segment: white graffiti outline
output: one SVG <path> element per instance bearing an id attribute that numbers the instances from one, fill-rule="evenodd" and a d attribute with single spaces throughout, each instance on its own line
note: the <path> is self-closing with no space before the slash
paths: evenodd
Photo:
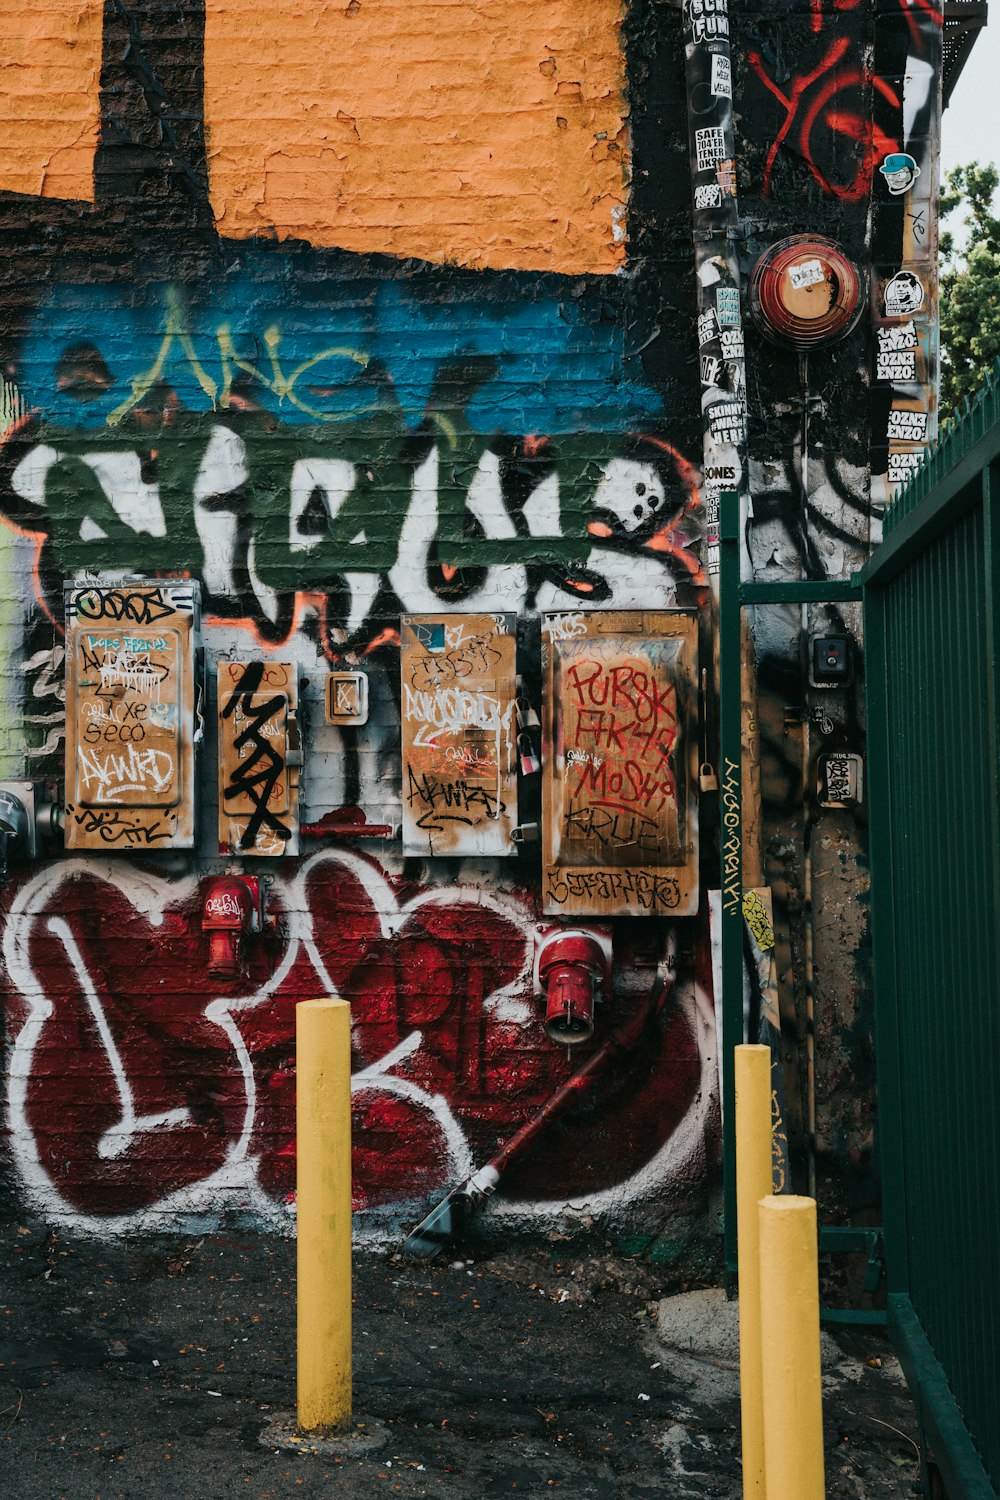
<path id="1" fill-rule="evenodd" d="M 112 860 L 70 860 L 42 870 L 21 888 L 11 906 L 3 936 L 2 951 L 8 977 L 27 1005 L 28 1013 L 12 1047 L 8 1076 L 7 1121 L 13 1156 L 31 1206 L 48 1218 L 69 1220 L 84 1233 L 115 1235 L 160 1228 L 186 1214 L 217 1213 L 219 1193 L 241 1194 L 246 1207 L 278 1227 L 285 1222 L 277 1204 L 259 1187 L 255 1160 L 248 1155 L 256 1108 L 256 1084 L 250 1053 L 231 1013 L 259 1006 L 283 983 L 295 960 L 300 934 L 291 935 L 284 958 L 267 981 L 251 997 L 216 997 L 204 1009 L 205 1018 L 220 1028 L 233 1048 L 240 1067 L 246 1102 L 241 1132 L 221 1166 L 200 1181 L 176 1190 L 145 1209 L 112 1218 L 87 1214 L 69 1206 L 45 1170 L 27 1117 L 27 1097 L 35 1051 L 44 1025 L 55 1009 L 35 975 L 29 953 L 34 924 L 44 913 L 48 901 L 61 884 L 88 875 L 113 885 L 154 928 L 162 925 L 166 909 L 192 899 L 198 885 L 194 876 L 168 882 L 121 866 Z M 127 1153 L 129 1141 L 115 1155 Z M 112 1053 L 107 1054 L 114 1073 Z"/>
<path id="2" fill-rule="evenodd" d="M 626 1204 L 633 1205 L 662 1191 L 667 1182 L 694 1176 L 695 1167 L 703 1168 L 708 1146 L 708 1127 L 718 1108 L 718 1067 L 716 1055 L 715 1020 L 712 997 L 696 983 L 687 994 L 674 990 L 672 1003 L 680 1008 L 692 1026 L 699 1053 L 701 1068 L 698 1090 L 686 1113 L 655 1155 L 627 1180 L 591 1194 L 545 1204 L 494 1198 L 490 1212 L 511 1223 L 526 1227 L 540 1218 L 547 1207 L 550 1216 L 565 1212 L 573 1215 L 586 1214 L 595 1217 L 619 1214 Z"/>
<path id="3" fill-rule="evenodd" d="M 119 1096 L 121 1111 L 119 1122 L 107 1129 L 97 1144 L 97 1154 L 104 1159 L 115 1158 L 125 1153 L 137 1135 L 163 1126 L 190 1122 L 190 1112 L 185 1106 L 142 1117 L 136 1113 L 133 1092 L 118 1048 L 101 1002 L 72 932 L 64 918 L 51 916 L 46 924 L 47 929 L 63 944 L 95 1023 L 110 1065 Z"/>
<path id="4" fill-rule="evenodd" d="M 105 1159 L 125 1158 L 139 1134 L 188 1123 L 187 1107 L 142 1116 L 136 1112 L 132 1087 L 101 1002 L 71 929 L 62 917 L 49 915 L 51 898 L 63 883 L 88 875 L 113 885 L 151 926 L 161 926 L 167 909 L 192 901 L 198 884 L 195 875 L 167 881 L 109 860 L 73 860 L 43 869 L 18 891 L 5 925 L 1 950 L 9 979 L 28 1011 L 12 1045 L 8 1075 L 7 1122 L 15 1162 L 29 1205 L 50 1219 L 69 1221 L 84 1234 L 119 1235 L 158 1229 L 189 1216 L 217 1219 L 221 1206 L 248 1210 L 269 1227 L 288 1233 L 294 1220 L 294 1206 L 276 1202 L 259 1183 L 257 1158 L 249 1152 L 256 1114 L 256 1082 L 251 1054 L 238 1024 L 238 1016 L 262 1004 L 283 984 L 301 952 L 309 959 L 322 994 L 340 998 L 322 957 L 307 897 L 307 881 L 324 866 L 339 868 L 359 881 L 370 899 L 383 937 L 390 940 L 422 906 L 480 905 L 514 924 L 526 937 L 520 972 L 484 999 L 484 1007 L 507 1022 L 527 1026 L 538 1020 L 523 993 L 531 953 L 531 925 L 526 908 L 512 897 L 471 886 L 429 889 L 401 904 L 385 874 L 369 860 L 347 851 L 322 850 L 308 859 L 279 891 L 287 924 L 287 948 L 274 973 L 253 993 L 245 997 L 216 996 L 204 1007 L 204 1017 L 225 1035 L 237 1060 L 246 1098 L 242 1127 L 224 1162 L 207 1176 L 133 1212 L 107 1218 L 79 1211 L 68 1204 L 45 1170 L 27 1114 L 27 1097 L 38 1040 L 55 1007 L 34 971 L 30 955 L 31 937 L 39 920 L 64 947 L 104 1047 L 121 1103 L 121 1120 L 102 1135 L 97 1153 Z M 654 1157 L 628 1179 L 590 1195 L 565 1201 L 496 1201 L 492 1213 L 506 1221 L 535 1225 L 565 1211 L 610 1214 L 661 1191 L 666 1180 L 687 1173 L 705 1154 L 708 1127 L 719 1105 L 712 1001 L 697 987 L 675 998 L 693 1028 L 701 1061 L 700 1089 L 684 1117 Z M 444 1143 L 451 1182 L 463 1181 L 475 1168 L 465 1131 L 443 1094 L 430 1092 L 399 1072 L 423 1047 L 423 1032 L 415 1029 L 379 1058 L 359 1069 L 352 1077 L 352 1096 L 379 1091 L 409 1101 L 435 1122 Z M 361 1243 L 386 1239 L 386 1210 L 355 1214 L 355 1236 Z M 462 873 L 474 876 L 475 862 L 468 862 Z"/>

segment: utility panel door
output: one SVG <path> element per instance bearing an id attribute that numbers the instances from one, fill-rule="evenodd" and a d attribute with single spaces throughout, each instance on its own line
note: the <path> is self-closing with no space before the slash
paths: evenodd
<path id="1" fill-rule="evenodd" d="M 543 615 L 543 901 L 546 915 L 689 915 L 698 910 L 697 745 L 697 616 L 678 611 L 591 611 Z"/>
<path id="2" fill-rule="evenodd" d="M 194 668 L 199 586 L 189 582 L 170 584 L 139 580 L 108 586 L 66 588 L 66 794 L 65 845 L 70 850 L 130 851 L 192 847 L 194 842 Z"/>
<path id="3" fill-rule="evenodd" d="M 297 720 L 297 673 L 294 664 L 271 661 L 219 661 L 217 669 L 219 744 L 219 853 L 274 858 L 298 852 L 298 780 L 300 759 Z"/>
<path id="4" fill-rule="evenodd" d="M 515 615 L 405 615 L 401 621 L 402 793 L 404 852 L 412 854 L 505 856 L 514 852 L 513 831 L 517 823 Z"/>

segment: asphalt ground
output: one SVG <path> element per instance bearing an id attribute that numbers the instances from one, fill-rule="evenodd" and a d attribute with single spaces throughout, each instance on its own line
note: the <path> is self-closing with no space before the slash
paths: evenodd
<path id="1" fill-rule="evenodd" d="M 709 1307 L 705 1347 L 680 1350 L 663 1343 L 663 1274 L 654 1266 L 562 1242 L 414 1266 L 393 1255 L 365 1251 L 355 1254 L 354 1436 L 345 1442 L 277 1444 L 291 1435 L 295 1396 L 294 1242 L 246 1233 L 99 1242 L 23 1220 L 0 1227 L 0 1494 L 23 1500 L 211 1500 L 217 1497 L 570 1495 L 579 1500 L 740 1496 L 738 1396 L 732 1349 L 712 1332 L 724 1320 Z M 828 1500 L 888 1500 L 919 1494 L 914 1415 L 896 1363 L 879 1333 L 843 1338 L 824 1379 Z"/>

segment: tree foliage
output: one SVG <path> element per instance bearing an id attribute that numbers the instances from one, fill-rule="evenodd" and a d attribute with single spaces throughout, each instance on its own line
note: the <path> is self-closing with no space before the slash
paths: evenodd
<path id="1" fill-rule="evenodd" d="M 1000 355 L 1000 219 L 991 211 L 1000 176 L 996 166 L 974 163 L 951 170 L 941 191 L 941 217 L 960 209 L 967 242 L 960 248 L 953 233 L 943 231 L 940 242 L 941 415 L 951 416 L 962 401 L 977 392 Z"/>

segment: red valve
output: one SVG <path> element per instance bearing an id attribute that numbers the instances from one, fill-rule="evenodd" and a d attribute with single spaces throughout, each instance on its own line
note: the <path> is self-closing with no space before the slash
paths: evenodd
<path id="1" fill-rule="evenodd" d="M 546 998 L 545 1030 L 550 1039 L 564 1045 L 575 1045 L 586 1041 L 593 1035 L 595 1002 L 611 989 L 611 937 L 608 929 L 594 926 L 587 928 L 551 928 L 536 937 L 535 976 L 537 988 Z"/>
<path id="2" fill-rule="evenodd" d="M 254 876 L 223 876 L 210 879 L 203 887 L 202 929 L 209 934 L 209 975 L 218 978 L 234 978 L 242 969 L 244 938 L 254 930 L 259 930 L 259 880 Z"/>

